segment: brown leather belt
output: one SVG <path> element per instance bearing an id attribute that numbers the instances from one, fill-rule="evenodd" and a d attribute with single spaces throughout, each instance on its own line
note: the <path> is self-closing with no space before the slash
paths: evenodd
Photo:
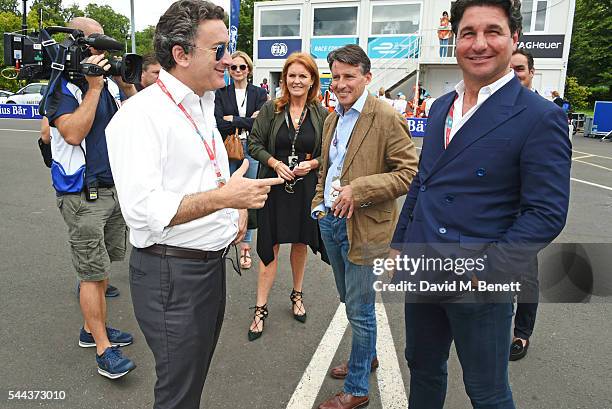
<path id="1" fill-rule="evenodd" d="M 206 251 L 165 245 L 155 244 L 145 248 L 141 248 L 140 250 L 148 253 L 164 257 L 173 257 L 189 259 L 196 259 L 207 260 L 220 258 L 224 256 L 226 249 L 215 251 Z"/>

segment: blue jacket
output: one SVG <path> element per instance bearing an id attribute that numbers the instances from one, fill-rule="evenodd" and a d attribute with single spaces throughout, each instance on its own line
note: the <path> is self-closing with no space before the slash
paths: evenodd
<path id="1" fill-rule="evenodd" d="M 446 151 L 443 146 L 445 120 L 456 95 L 454 91 L 439 98 L 432 105 L 424 138 L 417 175 L 411 185 L 393 237 L 392 248 L 404 251 L 415 244 L 431 248 L 431 244 L 448 243 L 446 255 L 451 257 L 462 251 L 468 254 L 487 254 L 488 270 L 477 274 L 479 279 L 486 279 L 493 269 L 502 274 L 515 274 L 522 270 L 526 271 L 539 250 L 552 241 L 564 228 L 568 207 L 570 187 L 571 147 L 566 116 L 558 106 L 525 88 L 515 78 L 488 98 L 456 134 Z"/>

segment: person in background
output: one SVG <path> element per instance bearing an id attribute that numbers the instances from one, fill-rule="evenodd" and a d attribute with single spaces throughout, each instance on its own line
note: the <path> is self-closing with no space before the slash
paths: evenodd
<path id="1" fill-rule="evenodd" d="M 510 63 L 511 66 L 522 85 L 528 89 L 538 94 L 537 90 L 533 86 L 533 79 L 535 74 L 534 59 L 531 53 L 528 52 L 521 49 L 518 49 L 513 52 Z"/>
<path id="2" fill-rule="evenodd" d="M 433 104 L 435 100 L 429 93 L 426 93 L 424 102 L 423 103 L 424 107 L 423 111 L 424 115 L 424 117 L 429 117 L 429 114 L 431 107 Z"/>
<path id="3" fill-rule="evenodd" d="M 517 300 L 514 321 L 514 329 L 512 342 L 510 348 L 510 353 L 509 360 L 514 361 L 519 360 L 526 356 L 530 343 L 530 338 L 534 330 L 538 306 L 539 288 L 539 283 L 537 276 L 533 279 L 526 279 L 522 281 L 522 289 L 517 295 Z M 535 73 L 534 60 L 532 54 L 526 51 L 517 49 L 513 52 L 510 65 L 519 80 L 524 87 L 537 94 L 537 90 L 533 87 L 533 78 Z M 533 268 L 537 269 L 538 263 L 536 258 Z"/>
<path id="4" fill-rule="evenodd" d="M 553 99 L 552 102 L 562 108 L 564 103 L 565 102 L 563 98 L 561 98 L 559 92 L 555 90 L 551 93 Z"/>
<path id="5" fill-rule="evenodd" d="M 337 98 L 333 91 L 329 87 L 325 92 L 323 103 L 329 112 L 333 112 L 337 104 Z"/>
<path id="6" fill-rule="evenodd" d="M 261 85 L 260 83 L 260 88 L 264 89 L 269 96 L 270 90 L 267 78 L 263 78 Z"/>
<path id="7" fill-rule="evenodd" d="M 438 35 L 440 46 L 439 53 L 440 57 L 447 57 L 448 53 L 448 48 L 449 40 L 452 36 L 452 31 L 448 13 L 447 11 L 443 11 L 438 30 Z"/>
<path id="8" fill-rule="evenodd" d="M 407 112 L 406 111 L 408 104 L 406 98 L 406 97 L 402 92 L 398 93 L 398 99 L 394 100 L 392 105 L 395 110 L 399 113 L 403 115 Z"/>
<path id="9" fill-rule="evenodd" d="M 147 54 L 143 56 L 143 64 L 142 69 L 141 82 L 135 85 L 136 89 L 140 92 L 145 88 L 153 84 L 157 81 L 161 67 L 154 54 Z"/>
<path id="10" fill-rule="evenodd" d="M 232 56 L 232 62 L 229 71 L 233 83 L 215 92 L 215 117 L 218 129 L 224 141 L 230 135 L 238 131 L 245 157 L 249 162 L 249 168 L 244 176 L 253 179 L 257 179 L 258 162 L 249 155 L 247 143 L 247 138 L 260 109 L 267 100 L 267 94 L 265 89 L 255 86 L 247 81 L 253 70 L 253 64 L 251 58 L 245 53 L 237 50 Z M 239 260 L 240 267 L 247 270 L 252 266 L 251 252 L 251 243 L 255 229 L 251 228 L 247 232 L 241 244 L 241 250 Z M 242 160 L 229 160 L 229 165 L 232 175 L 242 164 Z"/>
<path id="11" fill-rule="evenodd" d="M 275 93 L 274 98 L 279 98 L 282 96 L 283 88 L 283 79 L 281 78 L 278 85 L 275 89 Z"/>
<path id="12" fill-rule="evenodd" d="M 260 260 L 256 302 L 253 319 L 248 332 L 249 342 L 258 339 L 263 333 L 265 320 L 268 315 L 268 298 L 277 273 L 279 248 L 281 244 L 291 244 L 290 263 L 293 279 L 293 288 L 290 296 L 293 318 L 302 323 L 306 321 L 306 312 L 303 300 L 303 282 L 308 246 L 315 252 L 322 252 L 322 260 L 326 260 L 318 225 L 310 216 L 310 203 L 314 195 L 320 161 L 321 143 L 323 124 L 328 113 L 318 101 L 320 82 L 317 65 L 310 55 L 305 53 L 292 53 L 285 62 L 282 72 L 283 96 L 265 104 L 256 119 L 248 140 L 251 156 L 260 162 L 259 178 L 279 176 L 285 180 L 285 185 L 273 187 L 265 205 L 257 214 L 258 229 L 257 250 Z"/>

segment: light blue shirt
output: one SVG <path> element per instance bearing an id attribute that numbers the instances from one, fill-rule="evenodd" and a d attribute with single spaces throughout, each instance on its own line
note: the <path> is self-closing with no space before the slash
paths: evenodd
<path id="1" fill-rule="evenodd" d="M 340 178 L 350 138 L 356 123 L 362 111 L 368 96 L 367 89 L 364 92 L 348 111 L 344 113 L 344 109 L 340 103 L 335 107 L 335 112 L 338 116 L 338 120 L 334 134 L 329 149 L 329 167 L 326 178 L 324 188 L 324 202 L 318 205 L 312 213 L 312 217 L 316 219 L 316 213 L 320 211 L 326 212 L 332 205 L 335 200 L 333 193 L 335 192 L 332 186 L 333 181 Z"/>

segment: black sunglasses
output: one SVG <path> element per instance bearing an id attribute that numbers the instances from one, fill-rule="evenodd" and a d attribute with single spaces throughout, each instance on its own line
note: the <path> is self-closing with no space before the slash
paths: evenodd
<path id="1" fill-rule="evenodd" d="M 243 64 L 239 65 L 231 65 L 230 68 L 231 71 L 237 71 L 235 70 L 240 69 L 242 71 L 246 71 L 247 67 L 247 65 L 246 64 Z"/>
<path id="2" fill-rule="evenodd" d="M 228 50 L 228 44 L 220 44 L 216 46 L 209 49 L 208 50 L 213 51 L 215 52 L 215 59 L 216 61 L 220 61 Z M 190 46 L 203 50 L 207 50 L 204 48 L 197 46 L 194 44 L 190 44 Z"/>

